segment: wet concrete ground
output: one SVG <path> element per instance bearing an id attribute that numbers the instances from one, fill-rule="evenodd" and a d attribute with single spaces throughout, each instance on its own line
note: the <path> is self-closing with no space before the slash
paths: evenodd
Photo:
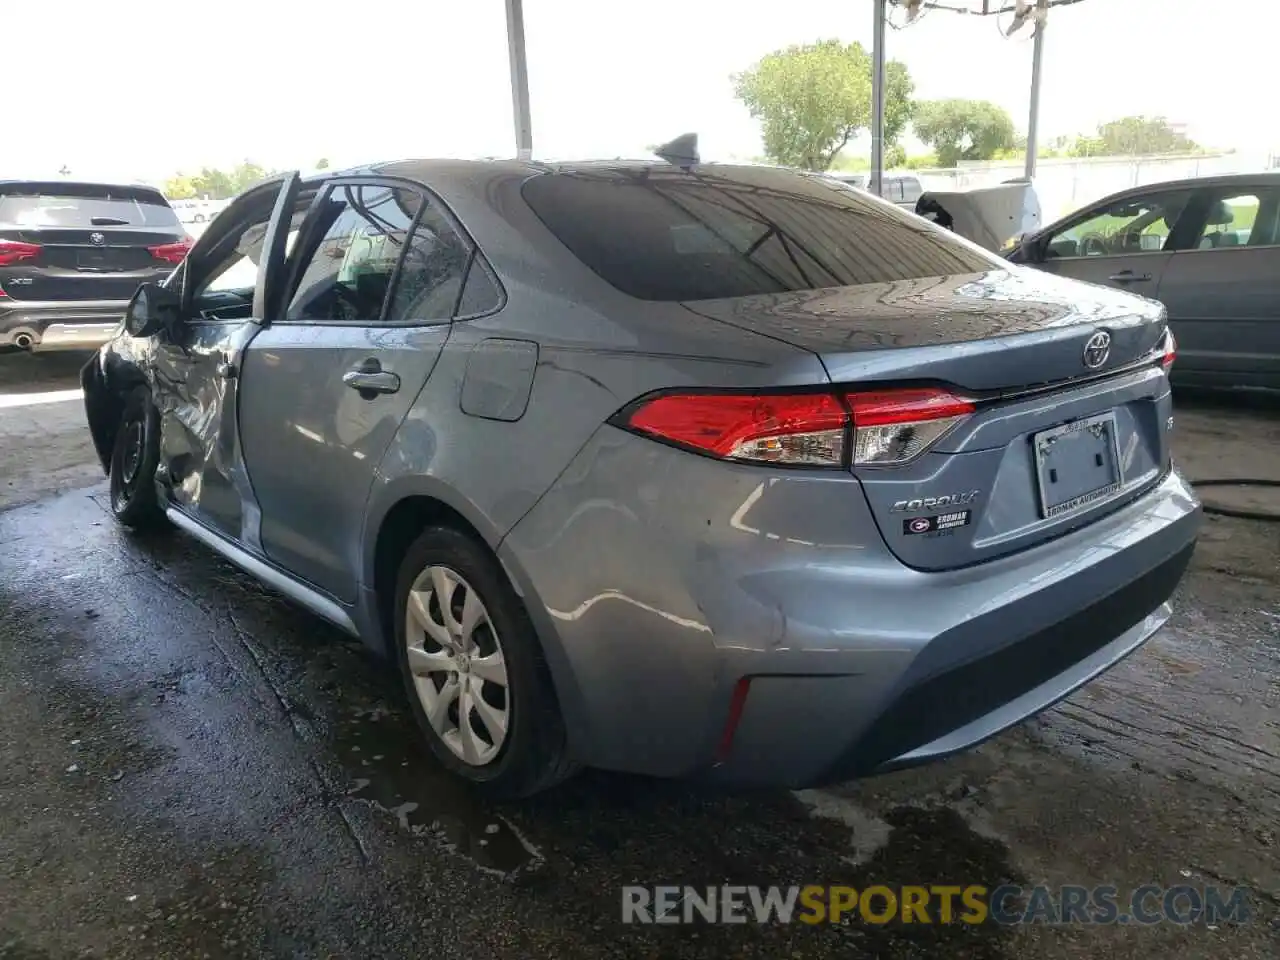
<path id="1" fill-rule="evenodd" d="M 0 958 L 127 957 L 708 957 L 1235 958 L 1280 956 L 1280 539 L 1277 526 L 1232 519 L 1210 520 L 1168 628 L 1116 670 L 1033 722 L 951 762 L 825 791 L 728 795 L 688 785 L 590 772 L 534 802 L 485 807 L 441 775 L 416 744 L 395 680 L 353 642 L 274 596 L 179 534 L 141 539 L 115 527 L 103 506 L 103 485 L 37 498 L 41 457 L 64 457 L 79 434 L 54 428 L 39 454 L 24 439 L 41 416 L 67 417 L 56 403 L 0 409 L 0 488 L 16 461 L 27 465 L 14 506 L 0 514 Z M 1245 927 L 1069 928 L 802 926 L 636 927 L 618 922 L 622 884 L 977 883 L 993 886 L 1005 880 L 1059 884 L 1249 884 L 1255 919 Z M 1227 405 L 1180 411 L 1180 458 L 1192 474 L 1228 463 L 1280 479 L 1280 418 L 1274 409 Z"/>

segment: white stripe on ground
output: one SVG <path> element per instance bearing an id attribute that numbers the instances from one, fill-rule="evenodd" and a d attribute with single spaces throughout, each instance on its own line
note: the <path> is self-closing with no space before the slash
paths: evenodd
<path id="1" fill-rule="evenodd" d="M 23 406 L 80 400 L 82 396 L 82 391 L 78 389 L 57 391 L 6 395 L 0 393 L 0 409 Z"/>

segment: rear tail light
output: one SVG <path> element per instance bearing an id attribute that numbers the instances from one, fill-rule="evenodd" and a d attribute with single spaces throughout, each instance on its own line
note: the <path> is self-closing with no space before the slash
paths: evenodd
<path id="1" fill-rule="evenodd" d="M 40 245 L 19 241 L 0 239 L 0 266 L 6 266 L 37 257 L 41 249 Z"/>
<path id="2" fill-rule="evenodd" d="M 930 447 L 956 424 L 975 410 L 973 402 L 940 389 L 925 388 L 847 394 L 845 398 L 852 412 L 854 431 L 854 448 L 853 461 L 854 465 L 895 465 L 911 460 Z"/>
<path id="3" fill-rule="evenodd" d="M 626 423 L 631 429 L 720 458 L 772 463 L 839 466 L 844 459 L 847 413 L 837 398 L 826 394 L 749 395 L 737 394 L 668 394 L 644 402 L 627 416 Z"/>
<path id="4" fill-rule="evenodd" d="M 1171 370 L 1176 358 L 1176 340 L 1171 330 L 1166 327 L 1163 346 L 1163 354 L 1161 360 L 1161 365 L 1167 374 Z"/>
<path id="5" fill-rule="evenodd" d="M 175 264 L 181 264 L 194 243 L 189 237 L 185 239 L 171 243 L 147 247 L 153 258 Z"/>
<path id="6" fill-rule="evenodd" d="M 972 402 L 939 388 L 916 388 L 867 392 L 776 394 L 664 394 L 642 401 L 618 416 L 614 422 L 627 429 L 713 457 L 735 461 L 796 466 L 886 466 L 905 463 L 926 450 L 975 408 Z"/>

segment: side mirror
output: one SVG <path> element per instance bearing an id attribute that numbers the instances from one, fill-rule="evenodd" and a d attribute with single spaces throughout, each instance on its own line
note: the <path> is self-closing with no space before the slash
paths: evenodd
<path id="1" fill-rule="evenodd" d="M 141 284 L 131 299 L 125 312 L 125 329 L 133 337 L 146 338 L 171 329 L 175 326 L 180 316 L 180 300 L 177 294 L 152 281 Z"/>
<path id="2" fill-rule="evenodd" d="M 1012 242 L 1011 247 L 1006 255 L 1007 259 L 1016 263 L 1036 263 L 1042 261 L 1041 245 L 1037 243 L 1034 235 L 1030 233 L 1022 233 Z"/>

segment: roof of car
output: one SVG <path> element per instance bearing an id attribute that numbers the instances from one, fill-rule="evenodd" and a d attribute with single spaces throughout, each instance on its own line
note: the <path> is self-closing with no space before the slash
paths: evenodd
<path id="1" fill-rule="evenodd" d="M 82 187 L 95 187 L 116 188 L 136 190 L 147 190 L 160 192 L 159 188 L 152 185 L 140 182 L 116 181 L 73 180 L 64 178 L 22 178 L 20 179 L 0 179 L 0 188 L 17 185 L 23 186 Z"/>
<path id="2" fill-rule="evenodd" d="M 611 171 L 620 173 L 646 169 L 680 169 L 659 159 L 547 160 L 521 160 L 506 158 L 488 159 L 409 159 L 372 164 L 340 171 L 320 171 L 306 179 L 319 179 L 342 175 L 377 174 L 424 180 L 439 176 L 460 175 L 474 176 L 489 173 L 494 175 L 590 172 L 598 174 Z M 763 171 L 795 174 L 800 172 L 765 164 L 702 163 L 698 168 L 722 171 L 749 171 L 756 175 Z"/>
<path id="3" fill-rule="evenodd" d="M 1177 188 L 1211 188 L 1221 186 L 1231 186 L 1243 183 L 1264 183 L 1270 185 L 1280 185 L 1280 171 L 1259 171 L 1255 172 L 1223 174 L 1185 178 L 1144 184 L 1114 192 L 1113 196 L 1144 192 L 1154 189 Z"/>

